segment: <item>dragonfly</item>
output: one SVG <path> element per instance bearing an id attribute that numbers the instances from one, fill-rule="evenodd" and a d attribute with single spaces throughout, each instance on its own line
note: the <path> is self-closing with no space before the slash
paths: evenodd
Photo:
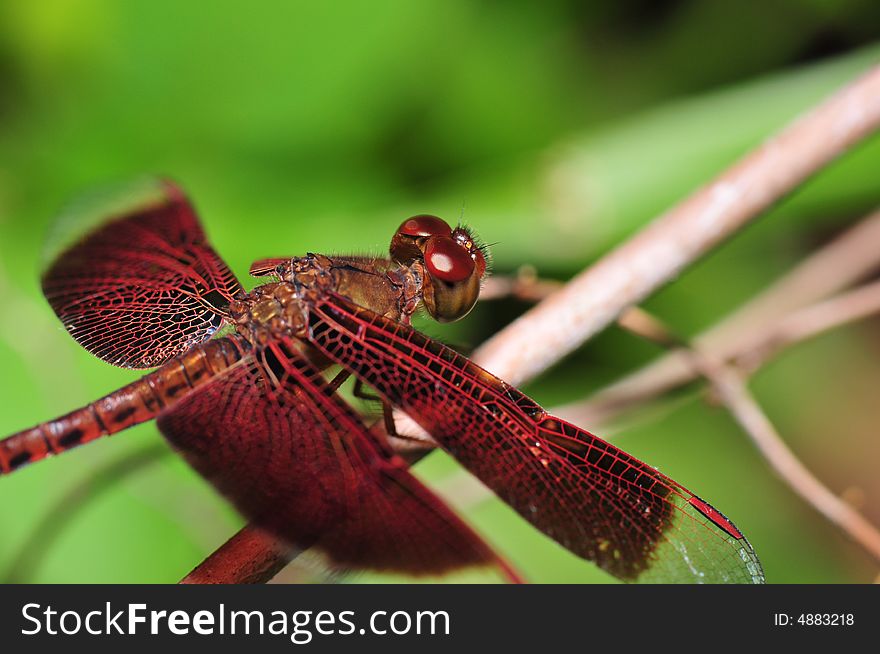
<path id="1" fill-rule="evenodd" d="M 764 583 L 763 570 L 751 544 L 729 518 L 670 477 L 587 431 L 549 414 L 530 398 L 449 347 L 413 329 L 410 318 L 419 309 L 442 323 L 462 319 L 476 303 L 487 268 L 487 251 L 469 229 L 426 214 L 404 220 L 392 237 L 388 257 L 306 255 L 258 260 L 249 270 L 261 283 L 248 293 L 209 243 L 192 204 L 174 182 L 154 178 L 56 257 L 41 278 L 44 296 L 71 336 L 91 353 L 114 366 L 152 370 L 139 379 L 79 409 L 0 440 L 0 474 L 7 475 L 40 460 L 152 419 L 173 447 L 251 522 L 289 545 L 320 551 L 332 567 L 437 576 L 471 566 L 505 566 L 504 560 L 462 518 L 411 473 L 407 462 L 391 445 L 397 435 L 391 409 L 404 411 L 443 449 L 537 529 L 568 550 L 626 582 L 673 583 Z M 385 420 L 368 419 L 339 392 L 341 384 L 353 375 L 356 393 L 381 401 Z"/>

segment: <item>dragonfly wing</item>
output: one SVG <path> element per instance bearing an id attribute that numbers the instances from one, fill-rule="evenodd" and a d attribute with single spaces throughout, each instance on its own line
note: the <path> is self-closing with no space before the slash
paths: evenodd
<path id="1" fill-rule="evenodd" d="M 654 582 L 759 583 L 764 580 L 759 561 L 747 540 L 721 513 L 660 472 L 592 434 L 547 414 L 534 401 L 457 353 L 405 325 L 384 318 L 337 295 L 320 299 L 310 311 L 311 343 L 324 354 L 351 371 L 391 403 L 403 409 L 463 465 L 541 531 L 581 557 L 592 561 L 624 581 Z"/>
<path id="2" fill-rule="evenodd" d="M 319 548 L 338 566 L 435 575 L 468 565 L 492 563 L 497 558 L 483 541 L 411 474 L 383 440 L 364 426 L 359 416 L 328 385 L 319 370 L 289 344 L 274 342 L 251 354 L 221 377 L 198 389 L 158 419 L 159 428 L 200 473 L 226 494 L 247 518 L 297 546 Z"/>
<path id="3" fill-rule="evenodd" d="M 42 278 L 43 291 L 53 309 L 73 337 L 89 351 L 111 364 L 133 368 L 148 368 L 158 366 L 210 337 L 224 322 L 226 305 L 241 288 L 234 275 L 209 245 L 193 209 L 179 189 L 168 181 L 151 180 L 136 186 L 128 206 L 117 204 L 112 208 L 88 204 L 79 212 L 96 214 L 105 222 L 57 256 Z"/>

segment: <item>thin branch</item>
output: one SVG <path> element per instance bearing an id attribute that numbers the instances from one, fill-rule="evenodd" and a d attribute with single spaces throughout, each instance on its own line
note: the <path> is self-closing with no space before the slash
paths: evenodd
<path id="1" fill-rule="evenodd" d="M 768 323 L 756 325 L 752 334 L 736 337 L 737 350 L 733 350 L 724 342 L 717 343 L 716 350 L 699 349 L 707 355 L 752 374 L 781 351 L 820 334 L 870 316 L 880 312 L 880 282 L 872 282 L 818 303 L 794 311 L 781 317 L 767 316 Z M 685 374 L 667 377 L 646 377 L 648 381 L 628 386 L 612 386 L 587 400 L 555 408 L 558 415 L 568 420 L 592 425 L 601 424 L 633 407 L 650 400 L 679 385 L 698 378 L 701 374 L 694 367 L 689 352 L 678 348 L 670 354 L 676 363 L 690 366 Z M 632 331 L 648 335 L 647 330 L 630 325 Z M 632 309 L 626 316 L 635 315 Z M 724 360 L 716 352 L 723 352 Z M 638 379 L 638 372 L 630 378 Z M 616 391 L 621 387 L 625 393 Z"/>
<path id="2" fill-rule="evenodd" d="M 801 342 L 834 328 L 856 321 L 880 312 L 880 281 L 875 281 L 816 304 L 793 312 L 760 333 L 739 353 L 734 353 L 733 360 L 738 367 L 751 371 L 760 367 L 767 361 L 782 350 L 793 344 Z"/>
<path id="3" fill-rule="evenodd" d="M 880 562 L 880 532 L 856 510 L 829 490 L 806 468 L 787 446 L 748 390 L 740 376 L 729 366 L 718 364 L 706 369 L 715 392 L 753 442 L 774 471 L 801 497 L 834 524 L 844 531 L 876 559 Z"/>
<path id="4" fill-rule="evenodd" d="M 473 358 L 477 363 L 515 386 L 534 377 L 611 323 L 625 308 L 636 304 L 680 273 L 683 269 L 751 221 L 795 187 L 880 127 L 880 66 L 877 66 L 805 115 L 599 261 L 482 345 Z"/>
<path id="5" fill-rule="evenodd" d="M 565 283 L 558 281 L 539 278 L 534 267 L 530 265 L 524 265 L 519 268 L 514 276 L 494 275 L 485 280 L 481 289 L 479 298 L 480 302 L 490 301 L 510 297 L 527 302 L 537 302 L 541 301 L 562 287 Z"/>
<path id="6" fill-rule="evenodd" d="M 200 564 L 182 580 L 180 584 L 255 584 L 266 583 L 299 554 L 301 550 L 287 546 L 273 536 L 249 524 L 243 528 Z"/>
<path id="7" fill-rule="evenodd" d="M 810 256 L 756 297 L 692 340 L 699 349 L 725 361 L 741 358 L 757 348 L 775 322 L 793 310 L 820 300 L 847 287 L 880 268 L 880 211 L 876 211 Z M 603 389 L 577 408 L 568 407 L 591 420 L 617 413 L 691 381 L 696 377 L 686 355 L 681 352 L 670 352 L 659 359 Z"/>

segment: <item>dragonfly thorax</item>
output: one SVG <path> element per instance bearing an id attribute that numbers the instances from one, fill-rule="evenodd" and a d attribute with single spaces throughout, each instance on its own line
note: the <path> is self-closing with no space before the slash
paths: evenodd
<path id="1" fill-rule="evenodd" d="M 291 338 L 303 337 L 307 326 L 307 312 L 295 285 L 290 282 L 282 281 L 259 286 L 241 299 L 233 301 L 229 306 L 229 314 L 236 326 L 237 331 L 255 345 L 264 344 L 272 338 L 286 337 Z"/>

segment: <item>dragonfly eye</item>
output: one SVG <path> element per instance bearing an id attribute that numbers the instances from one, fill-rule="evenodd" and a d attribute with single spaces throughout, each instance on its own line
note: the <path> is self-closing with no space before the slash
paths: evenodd
<path id="1" fill-rule="evenodd" d="M 473 250 L 479 255 L 479 259 L 458 241 L 451 237 L 443 236 L 435 236 L 428 239 L 425 245 L 424 258 L 426 277 L 423 283 L 423 300 L 428 311 L 438 322 L 451 322 L 464 317 L 473 307 L 479 294 L 481 277 L 485 271 L 485 261 L 480 250 Z"/>
<path id="2" fill-rule="evenodd" d="M 440 322 L 450 322 L 464 317 L 473 307 L 479 294 L 481 280 L 486 271 L 486 260 L 482 249 L 476 242 L 472 234 L 465 227 L 458 227 L 454 230 L 442 219 L 433 215 L 421 214 L 410 218 L 400 225 L 391 242 L 390 253 L 393 260 L 400 264 L 408 266 L 419 260 L 424 261 L 425 273 L 422 296 L 425 306 L 432 317 Z"/>
<path id="3" fill-rule="evenodd" d="M 464 281 L 473 275 L 475 268 L 475 263 L 467 251 L 462 246 L 450 237 L 438 236 L 428 239 L 426 244 L 424 254 L 425 265 L 428 272 L 433 278 L 452 284 Z"/>
<path id="4" fill-rule="evenodd" d="M 422 257 L 426 240 L 433 236 L 450 237 L 453 232 L 449 225 L 439 217 L 427 214 L 421 214 L 409 218 L 401 224 L 391 241 L 390 252 L 392 259 L 401 264 L 408 265 Z"/>

